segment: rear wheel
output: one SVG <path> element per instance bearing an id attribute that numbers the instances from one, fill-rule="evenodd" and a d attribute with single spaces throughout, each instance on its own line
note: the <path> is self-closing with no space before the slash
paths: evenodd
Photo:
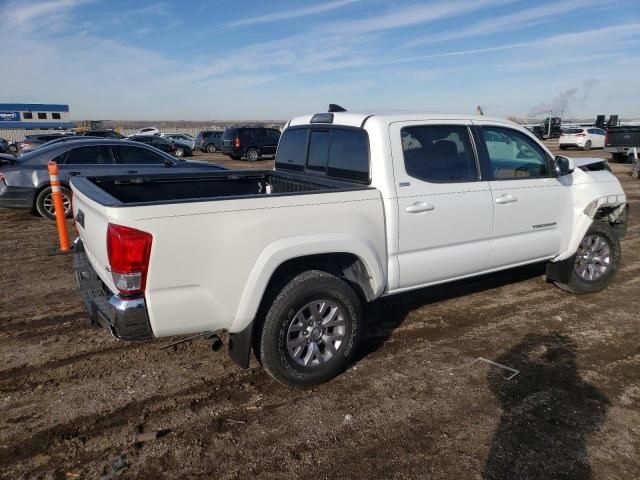
<path id="1" fill-rule="evenodd" d="M 592 142 L 589 140 L 587 140 L 583 148 L 583 150 L 587 151 L 590 150 L 591 146 L 592 146 Z"/>
<path id="2" fill-rule="evenodd" d="M 211 144 L 207 145 L 206 149 L 208 153 L 215 153 L 217 150 L 216 146 L 214 144 Z"/>
<path id="3" fill-rule="evenodd" d="M 619 239 L 609 224 L 601 221 L 594 221 L 582 240 L 576 253 L 573 269 L 568 283 L 555 283 L 559 287 L 572 293 L 579 294 L 595 293 L 604 289 L 613 281 L 621 259 L 621 251 Z"/>
<path id="4" fill-rule="evenodd" d="M 179 158 L 184 156 L 185 154 L 185 149 L 181 147 L 177 147 L 173 152 L 174 156 Z"/>
<path id="5" fill-rule="evenodd" d="M 51 220 L 55 220 L 55 212 L 51 187 L 47 187 L 40 192 L 37 197 L 35 203 L 36 211 L 43 217 Z M 71 217 L 71 191 L 65 187 L 61 187 L 61 192 L 63 196 L 63 203 L 66 217 Z"/>
<path id="6" fill-rule="evenodd" d="M 260 155 L 259 154 L 258 150 L 254 148 L 249 148 L 251 149 L 247 150 L 246 155 L 247 161 L 252 162 L 254 162 L 258 160 Z"/>
<path id="7" fill-rule="evenodd" d="M 281 383 L 291 386 L 315 385 L 328 380 L 343 371 L 353 358 L 358 340 L 362 334 L 362 311 L 359 297 L 349 285 L 339 278 L 323 271 L 311 270 L 298 275 L 285 286 L 270 306 L 257 333 L 256 356 L 268 374 Z"/>

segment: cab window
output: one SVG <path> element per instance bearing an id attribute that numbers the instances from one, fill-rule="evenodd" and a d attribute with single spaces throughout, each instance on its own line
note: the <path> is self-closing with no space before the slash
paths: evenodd
<path id="1" fill-rule="evenodd" d="M 408 175 L 420 180 L 433 183 L 444 183 L 469 182 L 478 180 L 477 167 L 467 127 L 460 125 L 429 125 L 425 126 L 414 126 L 401 128 L 401 136 L 405 168 Z"/>
<path id="2" fill-rule="evenodd" d="M 488 155 L 491 176 L 496 180 L 507 179 L 521 179 L 546 177 L 550 176 L 549 158 L 542 148 L 526 135 L 513 129 L 490 126 L 485 126 L 480 129 Z"/>

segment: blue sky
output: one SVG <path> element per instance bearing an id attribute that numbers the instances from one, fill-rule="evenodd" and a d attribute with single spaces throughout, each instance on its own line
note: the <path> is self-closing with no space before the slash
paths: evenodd
<path id="1" fill-rule="evenodd" d="M 338 103 L 354 111 L 414 110 L 435 112 L 472 113 L 479 104 L 490 116 L 523 116 L 563 110 L 565 116 L 590 117 L 598 113 L 618 113 L 623 117 L 640 118 L 640 0 L 560 0 L 546 1 L 502 0 L 386 0 L 262 0 L 157 2 L 114 0 L 0 0 L 0 101 L 69 103 L 75 119 L 286 119 L 293 115 L 326 110 L 327 103 Z"/>

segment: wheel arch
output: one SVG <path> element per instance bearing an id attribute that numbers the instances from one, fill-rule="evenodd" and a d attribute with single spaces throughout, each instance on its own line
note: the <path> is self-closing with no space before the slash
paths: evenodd
<path id="1" fill-rule="evenodd" d="M 306 243 L 290 239 L 277 242 L 264 250 L 254 265 L 242 295 L 235 319 L 230 329 L 229 355 L 239 365 L 244 368 L 248 366 L 253 337 L 255 318 L 269 303 L 286 283 L 299 273 L 310 270 L 319 270 L 333 274 L 347 282 L 356 292 L 363 302 L 369 302 L 381 295 L 385 287 L 385 273 L 382 263 L 373 246 L 365 239 L 350 238 L 316 240 Z"/>

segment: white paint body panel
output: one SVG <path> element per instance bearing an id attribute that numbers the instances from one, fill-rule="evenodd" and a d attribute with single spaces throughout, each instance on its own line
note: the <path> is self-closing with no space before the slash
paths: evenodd
<path id="1" fill-rule="evenodd" d="M 545 259 L 563 259 L 572 255 L 592 220 L 582 212 L 595 199 L 612 196 L 619 201 L 624 194 L 618 181 L 609 171 L 589 172 L 578 170 L 564 178 L 433 184 L 409 177 L 404 168 L 400 129 L 403 125 L 483 123 L 518 129 L 539 143 L 526 129 L 504 121 L 477 117 L 424 114 L 371 115 L 351 113 L 335 113 L 334 125 L 362 126 L 369 134 L 372 189 L 362 190 L 224 199 L 143 206 L 104 207 L 74 188 L 74 215 L 80 207 L 85 215 L 85 229 L 79 229 L 89 260 L 107 286 L 116 292 L 108 267 L 105 230 L 110 222 L 150 232 L 153 240 L 145 298 L 154 335 L 161 336 L 195 333 L 211 330 L 241 331 L 253 320 L 268 282 L 276 268 L 289 259 L 312 254 L 345 252 L 357 255 L 366 265 L 375 297 L 454 280 Z M 405 208 L 417 202 L 433 204 L 433 209 L 419 213 L 407 213 Z M 495 199 L 506 192 L 518 197 L 516 204 L 496 205 Z M 310 115 L 291 120 L 290 126 L 309 124 Z M 552 224 L 549 228 L 533 229 L 538 224 Z"/>

